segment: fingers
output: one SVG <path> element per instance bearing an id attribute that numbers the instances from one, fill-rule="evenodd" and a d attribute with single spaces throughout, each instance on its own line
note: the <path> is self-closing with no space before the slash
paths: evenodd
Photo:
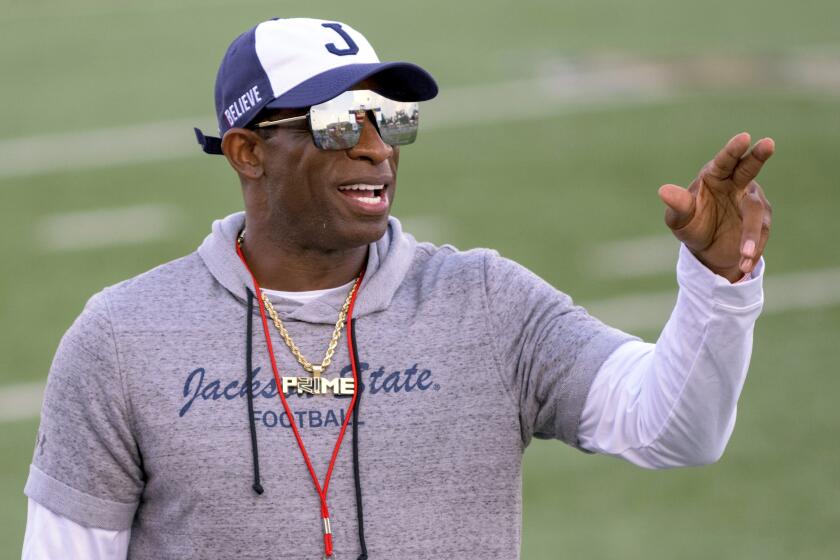
<path id="1" fill-rule="evenodd" d="M 688 224 L 694 216 L 695 212 L 695 198 L 690 192 L 676 185 L 671 184 L 667 184 L 660 187 L 658 194 L 661 199 L 666 205 L 665 221 L 669 228 L 673 230 L 678 230 Z"/>
<path id="2" fill-rule="evenodd" d="M 738 188 L 743 188 L 756 178 L 763 165 L 773 154 L 775 150 L 775 142 L 770 138 L 763 138 L 757 142 L 753 148 L 737 165 L 733 175 L 733 181 Z"/>
<path id="3" fill-rule="evenodd" d="M 764 203 L 757 184 L 753 183 L 740 201 L 740 210 L 742 218 L 742 226 L 740 246 L 741 250 L 740 270 L 745 273 L 751 272 L 761 255 L 767 240 L 763 232 L 765 225 L 769 235 L 769 212 Z"/>
<path id="4" fill-rule="evenodd" d="M 704 170 L 705 175 L 721 181 L 730 178 L 741 159 L 747 151 L 750 145 L 750 134 L 743 132 L 730 139 L 727 143 L 707 166 Z"/>
<path id="5" fill-rule="evenodd" d="M 770 229 L 772 221 L 772 207 L 763 192 L 760 186 L 756 183 L 755 186 L 764 206 L 764 212 L 762 220 L 761 236 L 753 262 L 753 266 L 755 266 L 762 255 L 769 237 Z"/>

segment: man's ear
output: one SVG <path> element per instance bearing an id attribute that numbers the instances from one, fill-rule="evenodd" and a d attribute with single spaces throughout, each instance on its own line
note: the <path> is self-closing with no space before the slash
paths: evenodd
<path id="1" fill-rule="evenodd" d="M 264 145 L 263 139 L 255 132 L 247 129 L 239 128 L 232 128 L 226 132 L 222 140 L 222 150 L 229 163 L 239 174 L 251 179 L 258 179 L 263 175 L 264 171 L 263 165 Z"/>

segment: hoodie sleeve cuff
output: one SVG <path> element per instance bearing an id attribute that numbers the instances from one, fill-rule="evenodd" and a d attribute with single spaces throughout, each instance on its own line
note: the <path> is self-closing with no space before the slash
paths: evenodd
<path id="1" fill-rule="evenodd" d="M 710 302 L 733 309 L 752 308 L 763 303 L 763 281 L 765 264 L 762 256 L 749 277 L 740 280 L 733 284 L 727 279 L 713 272 L 697 259 L 685 245 L 681 243 L 677 267 L 677 280 L 680 287 Z"/>
<path id="2" fill-rule="evenodd" d="M 81 525 L 109 530 L 123 530 L 131 528 L 138 503 L 124 503 L 103 499 L 78 490 L 46 474 L 33 464 L 30 468 L 29 475 L 24 488 L 24 494 L 53 512 Z"/>

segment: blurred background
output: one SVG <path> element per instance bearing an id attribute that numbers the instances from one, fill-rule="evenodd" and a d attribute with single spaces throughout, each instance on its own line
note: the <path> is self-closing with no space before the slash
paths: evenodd
<path id="1" fill-rule="evenodd" d="M 406 59 L 423 65 L 438 79 L 442 95 L 422 106 L 419 142 L 403 149 L 395 213 L 418 238 L 465 248 L 488 245 L 531 268 L 606 321 L 654 341 L 674 301 L 676 246 L 664 224 L 656 188 L 669 181 L 685 186 L 728 138 L 743 130 L 776 139 L 778 151 L 759 178 L 774 207 L 773 233 L 767 250 L 766 309 L 756 328 L 754 355 L 733 438 L 721 463 L 703 468 L 650 473 L 609 458 L 583 455 L 555 442 L 534 442 L 525 454 L 523 558 L 548 560 L 558 557 L 602 559 L 711 558 L 840 558 L 840 380 L 837 355 L 840 338 L 840 181 L 835 169 L 840 148 L 840 3 L 832 0 L 565 0 L 428 0 L 418 3 L 356 1 L 172 0 L 0 0 L 0 218 L 5 235 L 0 238 L 0 560 L 19 558 L 27 505 L 22 491 L 32 453 L 44 380 L 60 337 L 93 292 L 195 249 L 209 230 L 211 221 L 241 208 L 238 183 L 223 159 L 200 154 L 191 126 L 214 128 L 212 84 L 223 52 L 234 36 L 267 17 L 308 16 L 346 21 L 367 35 L 383 60 Z"/>

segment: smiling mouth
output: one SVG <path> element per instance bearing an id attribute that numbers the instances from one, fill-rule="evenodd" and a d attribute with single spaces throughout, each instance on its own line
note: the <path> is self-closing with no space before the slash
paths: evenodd
<path id="1" fill-rule="evenodd" d="M 367 184 L 354 184 L 350 185 L 344 185 L 337 188 L 344 195 L 362 204 L 369 205 L 378 205 L 382 203 L 384 199 L 387 203 L 387 197 L 385 194 L 387 186 L 382 184 L 377 185 Z"/>

